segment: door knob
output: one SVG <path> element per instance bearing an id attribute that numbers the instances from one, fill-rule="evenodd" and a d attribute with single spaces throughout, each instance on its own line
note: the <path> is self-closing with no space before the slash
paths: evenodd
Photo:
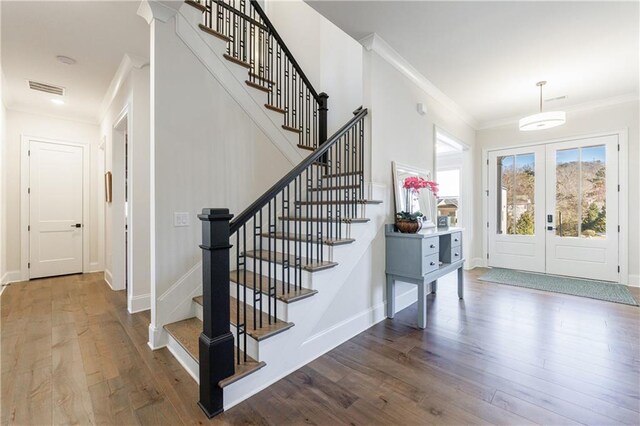
<path id="1" fill-rule="evenodd" d="M 71 226 L 69 227 L 76 228 L 81 228 L 82 226 L 82 224 L 78 223 L 76 224 L 69 225 Z"/>

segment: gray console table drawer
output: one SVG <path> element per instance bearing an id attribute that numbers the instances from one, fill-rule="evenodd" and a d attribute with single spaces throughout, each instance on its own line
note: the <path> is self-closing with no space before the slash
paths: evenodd
<path id="1" fill-rule="evenodd" d="M 451 235 L 451 245 L 452 247 L 461 246 L 462 236 L 461 232 L 457 232 L 452 234 Z"/>
<path id="2" fill-rule="evenodd" d="M 439 268 L 439 253 L 433 253 L 435 254 L 425 255 L 423 258 L 423 262 L 422 271 L 423 275 L 436 270 Z"/>
<path id="3" fill-rule="evenodd" d="M 462 259 L 461 252 L 461 248 L 459 245 L 458 247 L 454 247 L 452 248 L 448 251 L 443 253 L 441 259 L 443 263 L 454 263 Z"/>
<path id="4" fill-rule="evenodd" d="M 429 238 L 423 239 L 422 248 L 423 255 L 433 254 L 435 253 L 439 253 L 439 238 L 437 237 L 431 237 L 433 238 Z"/>

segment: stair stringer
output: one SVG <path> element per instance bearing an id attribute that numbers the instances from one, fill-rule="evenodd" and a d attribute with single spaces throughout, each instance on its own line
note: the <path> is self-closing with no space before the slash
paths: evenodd
<path id="1" fill-rule="evenodd" d="M 265 108 L 266 94 L 248 86 L 245 82 L 248 78 L 247 70 L 227 60 L 222 56 L 226 51 L 226 42 L 206 33 L 199 29 L 198 25 L 202 22 L 202 17 L 193 13 L 194 7 L 184 4 L 175 16 L 176 24 L 176 35 L 202 64 L 246 114 L 267 137 L 280 152 L 289 160 L 292 165 L 297 165 L 305 157 L 297 146 L 298 137 L 292 137 L 282 126 L 283 122 L 282 115 L 269 110 Z M 261 103 L 256 99 L 261 99 L 263 96 L 265 100 Z"/>
<path id="2" fill-rule="evenodd" d="M 233 406 L 277 381 L 385 318 L 384 287 L 385 283 L 384 262 L 379 261 L 384 257 L 384 226 L 387 217 L 385 204 L 390 201 L 387 194 L 380 194 L 377 198 L 386 201 L 381 205 L 366 206 L 366 212 L 371 221 L 365 224 L 354 224 L 353 235 L 356 241 L 335 252 L 335 260 L 340 264 L 332 269 L 311 274 L 305 286 L 319 291 L 314 296 L 291 304 L 288 309 L 287 320 L 296 324 L 291 329 L 258 343 L 259 360 L 266 362 L 266 367 L 224 388 L 225 410 Z M 397 285 L 397 309 L 403 309 L 416 301 L 415 285 Z M 367 300 L 353 313 L 353 300 L 344 296 L 360 297 Z"/>

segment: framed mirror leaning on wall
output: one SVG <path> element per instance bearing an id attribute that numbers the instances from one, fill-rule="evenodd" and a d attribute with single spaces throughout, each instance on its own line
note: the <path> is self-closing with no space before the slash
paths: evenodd
<path id="1" fill-rule="evenodd" d="M 405 179 L 409 177 L 419 177 L 429 181 L 431 180 L 431 173 L 427 170 L 392 161 L 395 207 L 395 212 L 403 211 L 411 213 L 419 211 L 423 214 L 423 227 L 435 227 L 435 209 L 436 203 L 434 195 L 428 188 L 424 188 L 417 193 L 408 190 L 403 187 Z"/>

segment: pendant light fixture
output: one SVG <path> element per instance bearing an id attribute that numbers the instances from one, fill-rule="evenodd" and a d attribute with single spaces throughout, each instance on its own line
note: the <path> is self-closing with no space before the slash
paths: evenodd
<path id="1" fill-rule="evenodd" d="M 543 112 L 542 109 L 543 100 L 542 95 L 542 87 L 548 82 L 544 81 L 541 81 L 535 84 L 540 88 L 540 112 L 523 118 L 519 120 L 519 127 L 520 131 L 530 131 L 546 129 L 562 125 L 566 122 L 566 113 L 563 111 L 557 111 Z"/>

